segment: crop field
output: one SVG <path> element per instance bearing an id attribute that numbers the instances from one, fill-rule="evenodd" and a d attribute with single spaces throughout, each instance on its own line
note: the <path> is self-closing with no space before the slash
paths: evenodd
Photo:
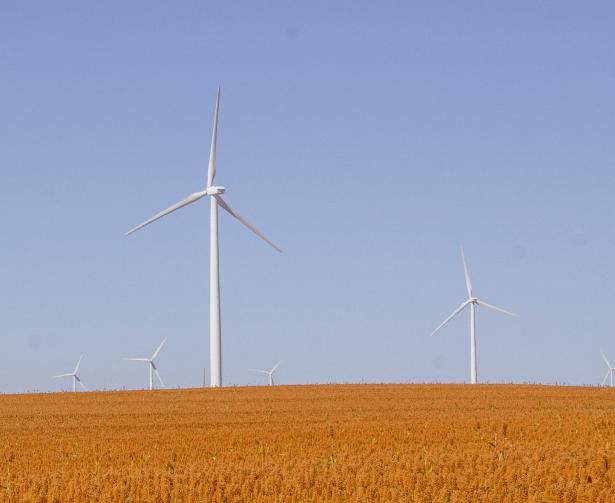
<path id="1" fill-rule="evenodd" d="M 0 395 L 0 502 L 72 502 L 115 501 L 152 502 L 426 502 L 615 502 L 615 393 L 612 389 L 505 385 L 328 385 L 150 391 Z"/>

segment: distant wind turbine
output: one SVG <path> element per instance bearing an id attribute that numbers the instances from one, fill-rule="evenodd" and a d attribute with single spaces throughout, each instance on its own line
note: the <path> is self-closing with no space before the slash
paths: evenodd
<path id="1" fill-rule="evenodd" d="M 477 366 L 476 343 L 475 311 L 477 306 L 481 306 L 504 313 L 511 316 L 516 316 L 515 314 L 495 306 L 488 304 L 474 296 L 464 253 L 462 247 L 461 252 L 464 269 L 465 279 L 468 296 L 468 299 L 461 304 L 458 308 L 433 331 L 431 335 L 435 335 L 438 331 L 458 314 L 467 306 L 470 306 L 470 319 L 471 371 L 471 384 L 477 384 Z"/>
<path id="2" fill-rule="evenodd" d="M 267 374 L 269 377 L 269 385 L 273 387 L 274 383 L 273 374 L 278 367 L 281 363 L 281 361 L 280 361 L 270 370 L 253 369 L 249 369 L 250 371 L 262 373 Z"/>
<path id="3" fill-rule="evenodd" d="M 72 377 L 73 387 L 73 392 L 77 392 L 77 381 L 84 391 L 86 388 L 78 376 L 78 372 L 83 355 L 81 355 L 79 359 L 73 372 L 59 375 L 53 376 L 53 378 Z"/>
<path id="4" fill-rule="evenodd" d="M 613 384 L 613 373 L 615 372 L 615 368 L 611 366 L 611 365 L 606 357 L 602 351 L 601 350 L 601 354 L 608 368 L 608 370 L 602 382 L 602 385 L 604 385 L 610 375 L 610 385 L 612 388 Z"/>
<path id="5" fill-rule="evenodd" d="M 161 343 L 155 351 L 150 358 L 124 358 L 124 360 L 131 361 L 143 361 L 148 363 L 149 375 L 149 389 L 152 390 L 154 389 L 153 374 L 155 374 L 163 388 L 165 385 L 161 378 L 157 368 L 155 364 L 154 360 L 158 355 L 166 341 L 168 337 L 165 337 Z"/>
<path id="6" fill-rule="evenodd" d="M 207 185 L 204 190 L 194 193 L 127 232 L 128 235 L 165 216 L 206 196 L 211 196 L 210 203 L 210 334 L 210 386 L 219 388 L 222 384 L 221 353 L 221 330 L 220 307 L 218 227 L 218 205 L 223 209 L 280 253 L 281 250 L 234 210 L 221 196 L 225 191 L 225 187 L 213 185 L 216 169 L 216 150 L 220 94 L 220 89 L 218 88 L 208 169 Z"/>

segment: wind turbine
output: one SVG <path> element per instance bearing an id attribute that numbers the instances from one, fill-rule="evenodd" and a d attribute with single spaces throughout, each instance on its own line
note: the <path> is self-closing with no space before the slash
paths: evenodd
<path id="1" fill-rule="evenodd" d="M 226 187 L 213 185 L 216 172 L 216 150 L 220 94 L 220 88 L 218 88 L 217 94 L 208 170 L 207 185 L 204 190 L 194 193 L 127 232 L 128 235 L 165 216 L 206 196 L 211 196 L 210 203 L 210 383 L 211 387 L 220 387 L 222 383 L 221 354 L 221 330 L 220 307 L 218 226 L 218 205 L 272 247 L 280 253 L 281 250 L 234 210 L 221 196 L 225 191 Z"/>
<path id="2" fill-rule="evenodd" d="M 476 343 L 476 325 L 475 320 L 476 316 L 475 312 L 476 306 L 480 306 L 504 313 L 511 316 L 516 316 L 515 314 L 495 306 L 489 304 L 479 299 L 474 296 L 464 253 L 463 248 L 461 248 L 461 253 L 464 270 L 465 279 L 468 296 L 468 299 L 461 304 L 458 308 L 433 331 L 431 335 L 435 335 L 438 331 L 458 314 L 467 306 L 470 306 L 470 329 L 471 383 L 476 385 L 477 381 L 477 366 Z"/>
<path id="3" fill-rule="evenodd" d="M 282 362 L 280 361 L 270 370 L 253 369 L 249 369 L 250 371 L 262 373 L 267 374 L 269 377 L 269 385 L 272 386 L 274 385 L 273 374 L 280 364 Z"/>
<path id="4" fill-rule="evenodd" d="M 608 360 L 602 351 L 601 350 L 601 354 L 608 368 L 608 370 L 603 380 L 601 385 L 605 386 L 604 385 L 607 379 L 610 375 L 610 385 L 612 388 L 613 384 L 613 374 L 615 371 L 615 367 L 612 367 Z"/>
<path id="5" fill-rule="evenodd" d="M 77 381 L 85 391 L 86 388 L 81 381 L 78 375 L 79 368 L 83 355 L 81 355 L 79 359 L 73 372 L 59 375 L 53 376 L 53 378 L 72 377 L 73 385 L 73 392 L 77 392 Z"/>
<path id="6" fill-rule="evenodd" d="M 166 336 L 155 351 L 150 358 L 124 358 L 124 360 L 133 361 L 143 361 L 148 363 L 149 375 L 149 389 L 152 390 L 154 389 L 153 376 L 154 372 L 157 377 L 161 385 L 165 386 L 160 376 L 157 368 L 154 362 L 154 360 L 158 355 L 166 341 L 167 337 Z"/>

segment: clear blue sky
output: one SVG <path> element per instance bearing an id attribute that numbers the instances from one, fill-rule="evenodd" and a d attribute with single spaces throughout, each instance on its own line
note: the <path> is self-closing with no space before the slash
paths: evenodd
<path id="1" fill-rule="evenodd" d="M 168 386 L 199 386 L 208 358 L 208 203 L 193 205 L 127 239 L 123 232 L 205 184 L 215 87 L 222 86 L 217 182 L 226 186 L 228 201 L 285 250 L 280 256 L 225 214 L 220 219 L 224 383 L 233 384 L 265 383 L 250 367 L 270 367 L 280 358 L 279 383 L 367 381 L 460 382 L 469 380 L 469 339 L 467 314 L 430 339 L 429 332 L 465 298 L 459 245 L 464 244 L 477 295 L 520 314 L 519 320 L 482 310 L 477 314 L 479 379 L 495 382 L 599 383 L 606 369 L 598 353 L 602 347 L 615 364 L 615 214 L 615 8 L 611 2 L 155 2 L 40 2 L 3 2 L 0 6 L 0 221 L 3 233 L 0 267 L 0 391 L 55 390 L 68 386 L 49 377 L 70 370 L 83 352 L 82 379 L 91 388 L 145 386 L 147 369 L 120 357 L 149 355 L 165 335 L 170 338 L 159 359 L 159 369 Z"/>

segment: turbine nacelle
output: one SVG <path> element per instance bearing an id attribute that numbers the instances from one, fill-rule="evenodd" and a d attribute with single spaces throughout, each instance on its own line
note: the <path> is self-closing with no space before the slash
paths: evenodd
<path id="1" fill-rule="evenodd" d="M 225 193 L 226 189 L 224 186 L 210 186 L 204 191 L 204 195 L 208 195 L 212 196 Z"/>

